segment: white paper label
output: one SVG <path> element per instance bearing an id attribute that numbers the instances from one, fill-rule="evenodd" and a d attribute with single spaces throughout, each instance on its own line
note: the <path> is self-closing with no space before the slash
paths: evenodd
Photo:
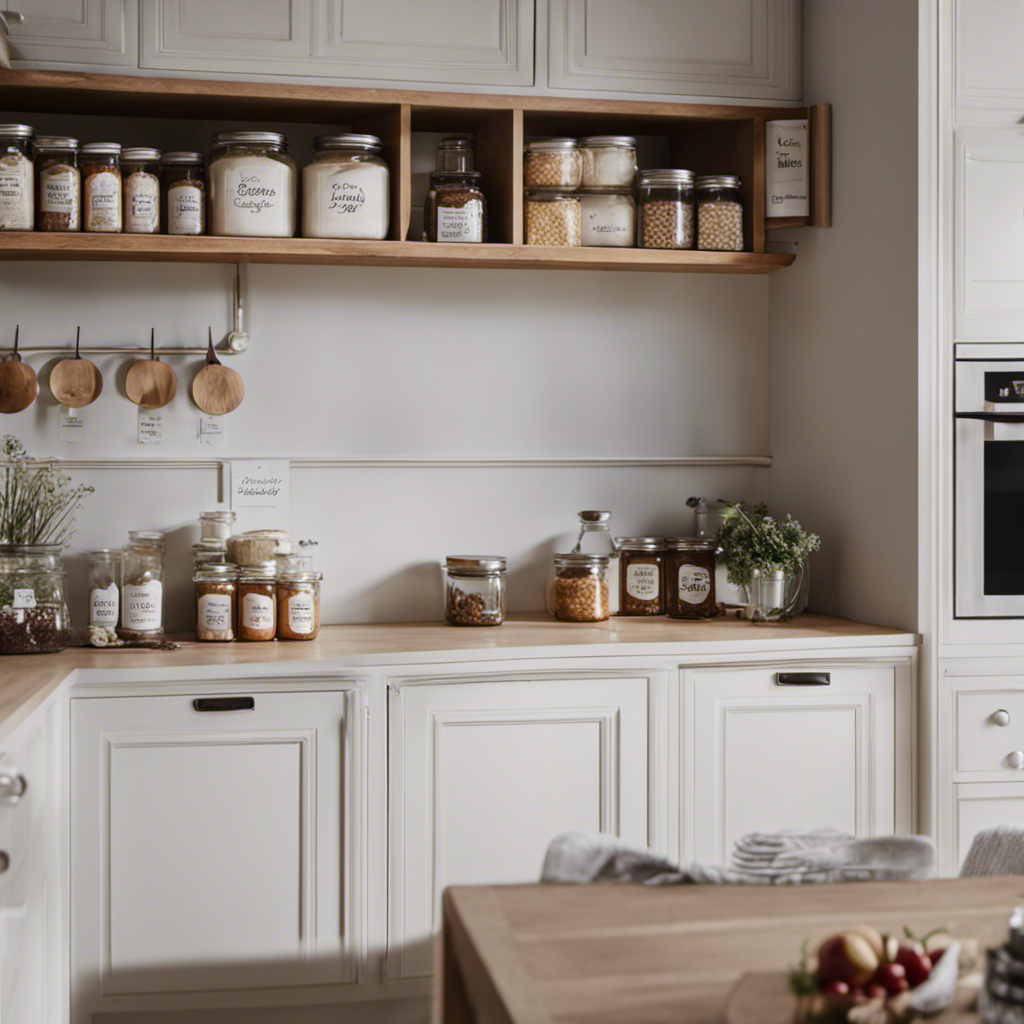
<path id="1" fill-rule="evenodd" d="M 87 178 L 85 188 L 85 199 L 86 217 L 84 226 L 87 231 L 115 231 L 121 228 L 121 181 L 114 173 L 106 171 L 93 174 Z"/>
<path id="2" fill-rule="evenodd" d="M 659 576 L 659 570 L 656 565 L 639 563 L 628 565 L 626 572 L 626 591 L 628 595 L 638 600 L 649 601 L 657 599 L 660 591 Z"/>
<path id="3" fill-rule="evenodd" d="M 809 123 L 805 120 L 768 121 L 765 126 L 765 158 L 766 217 L 807 216 L 809 212 L 807 142 Z"/>
<path id="4" fill-rule="evenodd" d="M 65 443 L 73 443 L 82 439 L 87 435 L 84 409 L 72 409 L 61 405 L 61 411 L 59 425 L 59 441 Z"/>
<path id="5" fill-rule="evenodd" d="M 144 409 L 140 407 L 138 411 L 138 444 L 159 444 L 162 440 L 162 417 L 160 411 Z"/>
<path id="6" fill-rule="evenodd" d="M 229 169 L 225 176 L 225 192 L 229 203 L 237 213 L 253 219 L 276 221 L 281 218 L 284 205 L 289 200 L 288 177 L 290 173 L 283 164 L 273 161 L 268 161 L 260 166 L 251 166 L 244 169 Z"/>
<path id="7" fill-rule="evenodd" d="M 168 190 L 168 233 L 176 235 L 196 235 L 202 233 L 202 214 L 203 194 L 198 187 L 186 184 L 176 184 Z"/>
<path id="8" fill-rule="evenodd" d="M 230 460 L 230 476 L 229 506 L 237 515 L 235 526 L 236 533 L 257 529 L 275 529 L 287 527 L 289 520 L 290 469 L 288 460 L 272 459 L 268 460 Z"/>
<path id="9" fill-rule="evenodd" d="M 232 602 L 230 596 L 221 594 L 207 594 L 199 597 L 197 615 L 199 630 L 222 632 L 232 630 Z"/>
<path id="10" fill-rule="evenodd" d="M 709 596 L 712 584 L 710 572 L 705 568 L 693 565 L 681 565 L 678 571 L 678 586 L 679 600 L 694 605 L 702 604 Z"/>
<path id="11" fill-rule="evenodd" d="M 156 233 L 159 223 L 159 180 L 153 175 L 142 172 L 137 172 L 130 175 L 125 182 L 125 218 L 124 229 L 129 232 L 142 233 Z"/>
<path id="12" fill-rule="evenodd" d="M 480 202 L 473 201 L 462 207 L 449 207 L 439 206 L 437 210 L 437 242 L 482 242 L 482 211 Z"/>
<path id="13" fill-rule="evenodd" d="M 119 611 L 119 591 L 116 583 L 112 582 L 106 589 L 94 588 L 90 592 L 90 624 L 107 627 L 115 627 L 118 621 Z"/>
<path id="14" fill-rule="evenodd" d="M 42 190 L 41 188 L 40 203 L 42 212 L 52 213 L 71 214 L 75 212 L 77 205 L 77 194 L 79 186 L 79 180 L 77 174 L 72 171 L 53 173 L 44 172 L 41 178 Z"/>
<path id="15" fill-rule="evenodd" d="M 162 585 L 160 581 L 153 580 L 143 585 L 124 584 L 122 624 L 125 628 L 133 630 L 159 630 L 162 625 Z"/>
<path id="16" fill-rule="evenodd" d="M 274 602 L 269 596 L 260 594 L 250 593 L 243 596 L 241 610 L 241 623 L 244 628 L 255 630 L 265 630 L 273 627 L 275 623 L 274 608 Z"/>
<path id="17" fill-rule="evenodd" d="M 290 632 L 300 634 L 312 633 L 314 629 L 314 595 L 305 593 L 298 593 L 288 599 L 288 620 Z"/>
<path id="18" fill-rule="evenodd" d="M 199 441 L 200 445 L 218 447 L 223 445 L 224 434 L 223 417 L 202 414 L 200 418 Z"/>
<path id="19" fill-rule="evenodd" d="M 34 590 L 30 588 L 24 588 L 20 589 L 16 588 L 13 592 L 12 608 L 36 608 L 36 602 Z"/>

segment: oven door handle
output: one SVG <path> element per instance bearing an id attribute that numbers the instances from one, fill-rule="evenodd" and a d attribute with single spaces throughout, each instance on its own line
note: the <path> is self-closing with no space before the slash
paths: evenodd
<path id="1" fill-rule="evenodd" d="M 1008 424 L 1024 424 L 1024 413 L 970 412 L 954 412 L 954 418 Z"/>

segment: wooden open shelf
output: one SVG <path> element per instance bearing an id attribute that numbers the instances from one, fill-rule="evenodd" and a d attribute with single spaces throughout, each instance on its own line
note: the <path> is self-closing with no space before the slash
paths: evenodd
<path id="1" fill-rule="evenodd" d="M 526 96 L 508 96 L 141 77 L 57 71 L 0 71 L 0 111 L 260 123 L 271 128 L 291 123 L 336 125 L 379 135 L 391 174 L 391 221 L 388 242 L 318 240 L 26 233 L 0 234 L 0 259 L 80 259 L 565 269 L 611 269 L 714 273 L 765 273 L 791 264 L 794 256 L 765 253 L 764 164 L 764 128 L 766 120 L 809 117 L 827 107 L 760 107 Z M 751 251 L 736 253 L 637 249 L 532 247 L 523 245 L 522 154 L 524 136 L 555 133 L 571 135 L 621 133 L 665 138 L 674 166 L 685 166 L 697 173 L 731 173 L 741 175 L 745 204 L 745 236 Z M 484 174 L 492 242 L 484 245 L 446 245 L 409 241 L 409 228 L 412 205 L 411 138 L 413 132 L 473 132 L 477 166 Z M 827 160 L 828 146 L 811 146 L 818 160 Z M 815 181 L 827 181 L 828 167 L 816 166 Z M 194 148 L 207 151 L 209 140 L 196 138 Z M 159 145 L 158 129 L 151 144 Z"/>

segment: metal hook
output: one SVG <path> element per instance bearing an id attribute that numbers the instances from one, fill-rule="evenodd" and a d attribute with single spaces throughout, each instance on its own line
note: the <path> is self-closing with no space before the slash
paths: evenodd
<path id="1" fill-rule="evenodd" d="M 15 336 L 13 348 L 13 354 L 16 358 L 18 354 L 19 333 L 20 331 L 20 324 L 17 324 L 15 331 Z"/>
<path id="2" fill-rule="evenodd" d="M 155 327 L 151 327 L 151 353 L 150 355 L 151 361 L 156 361 L 155 350 Z"/>
<path id="3" fill-rule="evenodd" d="M 79 325 L 76 332 L 75 358 L 80 360 L 80 333 L 81 329 Z"/>
<path id="4" fill-rule="evenodd" d="M 243 352 L 249 347 L 249 337 L 244 329 L 244 314 L 242 290 L 242 271 L 240 263 L 236 263 L 236 269 L 234 295 L 234 329 L 227 335 L 227 342 L 228 350 L 234 353 Z"/>

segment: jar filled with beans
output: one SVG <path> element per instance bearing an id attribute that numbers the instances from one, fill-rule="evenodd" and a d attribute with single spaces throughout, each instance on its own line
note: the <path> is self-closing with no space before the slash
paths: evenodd
<path id="1" fill-rule="evenodd" d="M 673 618 L 688 619 L 710 618 L 717 613 L 715 586 L 715 563 L 716 541 L 698 538 L 679 537 L 666 539 L 665 604 L 666 615 Z"/>
<path id="2" fill-rule="evenodd" d="M 527 190 L 524 199 L 525 229 L 525 241 L 527 245 L 578 246 L 582 245 L 582 211 L 579 195 L 573 192 L 549 190 Z"/>
<path id="3" fill-rule="evenodd" d="M 610 612 L 608 574 L 610 558 L 606 555 L 573 553 L 554 555 L 555 573 L 555 614 L 560 621 L 593 622 L 608 620 Z"/>
<path id="4" fill-rule="evenodd" d="M 524 186 L 528 188 L 539 187 L 554 187 L 573 190 L 581 186 L 583 171 L 583 159 L 576 140 L 572 138 L 554 138 L 532 139 L 525 144 L 523 176 Z"/>
<path id="5" fill-rule="evenodd" d="M 637 223 L 637 245 L 644 248 L 663 249 L 690 249 L 694 247 L 694 177 L 691 171 L 683 169 L 658 169 L 640 171 Z"/>
<path id="6" fill-rule="evenodd" d="M 445 566 L 446 576 L 446 619 L 450 624 L 458 626 L 484 626 L 501 625 L 504 620 L 506 600 L 506 558 L 499 556 L 460 555 L 447 557 Z"/>
<path id="7" fill-rule="evenodd" d="M 697 244 L 699 249 L 717 251 L 742 251 L 744 247 L 742 194 L 740 190 L 741 182 L 739 177 L 730 175 L 708 175 L 699 177 L 696 184 L 697 198 Z"/>
<path id="8" fill-rule="evenodd" d="M 625 616 L 656 616 L 664 614 L 663 585 L 665 552 L 663 539 L 655 537 L 621 537 L 616 539 L 620 554 L 620 591 L 619 614 Z"/>

